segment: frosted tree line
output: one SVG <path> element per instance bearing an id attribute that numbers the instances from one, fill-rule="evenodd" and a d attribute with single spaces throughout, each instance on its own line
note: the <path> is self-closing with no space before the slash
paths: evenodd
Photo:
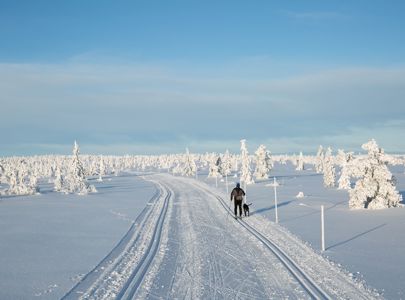
<path id="1" fill-rule="evenodd" d="M 338 154 L 334 157 L 329 146 L 326 153 L 321 145 L 316 156 L 315 169 L 318 173 L 323 173 L 324 183 L 324 187 L 333 188 L 336 184 L 336 166 L 340 166 L 340 176 L 338 180 L 338 189 L 348 190 L 349 196 L 349 208 L 354 209 L 378 209 L 402 206 L 402 197 L 396 189 L 395 184 L 395 178 L 389 170 L 388 164 L 395 165 L 399 165 L 403 163 L 402 158 L 385 154 L 383 149 L 379 147 L 376 141 L 373 139 L 362 145 L 362 149 L 368 152 L 366 155 L 354 155 L 352 151 L 346 153 L 342 150 L 338 150 Z"/>
<path id="2" fill-rule="evenodd" d="M 402 198 L 395 186 L 395 179 L 387 167 L 388 163 L 384 154 L 384 150 L 378 146 L 374 139 L 362 145 L 362 148 L 368 152 L 367 157 L 360 157 L 353 160 L 351 166 L 349 167 L 352 176 L 358 178 L 356 183 L 354 189 L 350 190 L 350 196 L 349 207 L 355 209 L 366 208 L 377 209 L 402 206 L 401 202 Z"/>
<path id="3" fill-rule="evenodd" d="M 53 184 L 55 192 L 81 194 L 96 192 L 93 182 L 102 182 L 106 176 L 116 176 L 128 170 L 169 172 L 179 176 L 198 177 L 198 170 L 206 170 L 209 178 L 224 179 L 228 180 L 228 176 L 237 176 L 242 184 L 254 184 L 253 176 L 257 181 L 267 179 L 276 163 L 282 166 L 289 162 L 298 171 L 314 171 L 323 175 L 324 186 L 328 188 L 336 188 L 348 191 L 349 201 L 349 207 L 353 209 L 374 209 L 401 206 L 402 199 L 395 186 L 395 179 L 388 169 L 388 165 L 405 165 L 405 156 L 386 155 L 373 139 L 361 146 L 368 154 L 356 154 L 339 150 L 334 156 L 330 147 L 324 148 L 320 145 L 316 155 L 280 155 L 273 155 L 264 145 L 260 145 L 253 155 L 249 155 L 246 140 L 240 140 L 240 153 L 232 154 L 227 150 L 223 153 L 207 153 L 201 154 L 191 153 L 187 148 L 185 153 L 161 155 L 128 155 L 122 156 L 100 155 L 81 155 L 78 144 L 74 142 L 72 155 L 52 155 L 0 158 L 0 195 L 32 195 L 40 193 L 41 183 Z"/>

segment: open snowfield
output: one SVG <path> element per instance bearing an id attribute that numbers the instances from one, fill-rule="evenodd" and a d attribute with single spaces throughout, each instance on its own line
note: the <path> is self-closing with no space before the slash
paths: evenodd
<path id="1" fill-rule="evenodd" d="M 99 193 L 83 196 L 54 193 L 50 184 L 41 184 L 41 195 L 0 198 L 0 299 L 76 299 L 80 297 L 92 299 L 156 299 L 160 298 L 211 299 L 304 299 L 317 298 L 367 299 L 378 298 L 380 293 L 386 299 L 404 299 L 405 261 L 405 208 L 368 211 L 349 211 L 347 191 L 323 188 L 322 176 L 311 170 L 295 171 L 292 165 L 275 165 L 269 176 L 276 176 L 280 184 L 277 189 L 279 225 L 275 225 L 274 193 L 271 179 L 247 186 L 247 202 L 252 202 L 250 217 L 235 221 L 225 208 L 230 204 L 224 181 L 215 186 L 215 179 L 207 179 L 207 174 L 200 170 L 198 180 L 165 174 L 146 174 L 142 176 L 130 173 L 106 178 L 103 182 L 92 181 Z M 320 205 L 325 205 L 326 241 L 326 252 L 320 253 Z M 398 190 L 405 194 L 405 177 L 402 166 L 391 168 L 398 181 Z M 229 190 L 237 179 L 229 177 Z M 304 192 L 304 198 L 294 197 L 300 192 Z"/>
<path id="2" fill-rule="evenodd" d="M 72 195 L 65 195 L 51 191 L 53 185 L 46 184 L 41 186 L 41 195 L 8 197 L 0 196 L 0 299 L 59 299 L 81 278 L 103 259 L 130 227 L 131 223 L 143 209 L 155 193 L 154 185 L 136 176 L 107 177 L 103 183 L 90 181 L 97 186 L 99 193 L 84 196 Z"/>

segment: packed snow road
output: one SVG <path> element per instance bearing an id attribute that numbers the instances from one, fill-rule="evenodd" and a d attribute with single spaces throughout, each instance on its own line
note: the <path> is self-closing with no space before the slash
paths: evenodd
<path id="1" fill-rule="evenodd" d="M 360 299 L 372 299 L 378 296 L 350 277 L 283 229 L 255 215 L 242 220 L 235 220 L 229 210 L 229 201 L 224 200 L 225 195 L 215 194 L 210 187 L 194 179 L 177 177 L 166 174 L 156 174 L 147 177 L 158 186 L 158 192 L 127 234 L 107 257 L 74 288 L 64 298 L 101 299 L 179 299 Z"/>

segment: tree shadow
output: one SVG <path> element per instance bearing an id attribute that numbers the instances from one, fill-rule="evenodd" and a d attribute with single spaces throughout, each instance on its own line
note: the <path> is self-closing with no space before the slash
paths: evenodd
<path id="1" fill-rule="evenodd" d="M 118 187 L 118 185 L 101 185 L 97 187 L 96 186 L 97 190 L 108 190 L 113 189 Z"/>
<path id="2" fill-rule="evenodd" d="M 261 214 L 268 211 L 275 209 L 275 207 L 273 204 L 272 206 L 263 208 L 256 210 L 253 211 L 249 214 L 252 215 L 257 214 Z M 292 200 L 288 201 L 286 201 L 278 204 L 278 208 L 284 206 L 285 206 L 292 202 Z"/>
<path id="3" fill-rule="evenodd" d="M 339 205 L 349 202 L 347 200 L 343 200 L 343 201 L 338 202 L 333 205 L 326 208 L 325 207 L 325 211 L 327 211 L 332 209 Z"/>
<path id="4" fill-rule="evenodd" d="M 379 225 L 364 232 L 358 234 L 348 239 L 337 243 L 331 246 L 326 248 L 326 250 L 327 250 L 340 246 L 358 238 L 376 230 L 377 230 L 387 225 L 386 223 Z"/>
<path id="5" fill-rule="evenodd" d="M 319 213 L 321 212 L 314 210 L 310 212 L 299 216 L 285 219 L 283 219 L 283 222 L 287 222 L 303 218 L 316 214 L 321 214 Z"/>
<path id="6" fill-rule="evenodd" d="M 17 195 L 13 194 L 9 195 L 9 194 L 4 195 L 0 195 L 0 200 L 15 199 L 19 200 L 27 196 L 37 196 L 41 194 L 41 193 L 37 194 L 25 194 Z"/>
<path id="7" fill-rule="evenodd" d="M 310 212 L 305 214 L 290 218 L 284 219 L 283 222 L 287 222 L 303 218 L 313 215 L 317 214 L 321 214 L 320 209 L 314 209 Z M 339 205 L 348 202 L 346 200 L 338 202 L 333 205 L 329 207 L 325 208 L 325 212 L 326 211 L 330 210 Z"/>

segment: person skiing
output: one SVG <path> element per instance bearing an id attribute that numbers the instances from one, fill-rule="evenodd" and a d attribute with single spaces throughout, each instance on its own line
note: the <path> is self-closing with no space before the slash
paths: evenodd
<path id="1" fill-rule="evenodd" d="M 240 188 L 240 183 L 237 183 L 235 188 L 232 190 L 231 195 L 231 203 L 233 199 L 234 201 L 234 207 L 235 219 L 237 216 L 237 210 L 239 206 L 239 214 L 241 218 L 242 216 L 242 204 L 243 198 L 245 195 L 245 194 L 244 190 Z"/>

